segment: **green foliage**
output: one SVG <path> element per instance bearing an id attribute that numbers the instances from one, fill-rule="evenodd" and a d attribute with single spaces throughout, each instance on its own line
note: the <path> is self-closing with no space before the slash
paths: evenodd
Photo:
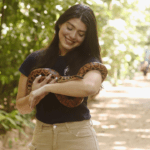
<path id="1" fill-rule="evenodd" d="M 150 34 L 149 21 L 149 11 L 150 5 L 145 6 L 148 8 L 142 10 L 141 8 L 138 0 L 133 1 L 125 0 L 104 0 L 96 1 L 98 0 L 93 0 L 93 4 L 90 5 L 93 9 L 97 18 L 98 23 L 99 39 L 102 51 L 103 62 L 107 67 L 109 71 L 108 77 L 107 80 L 111 81 L 116 86 L 118 78 L 119 79 L 129 79 L 133 78 L 135 72 L 138 71 L 139 65 L 143 58 L 144 51 L 146 48 L 145 44 L 148 43 L 148 34 Z"/>
<path id="2" fill-rule="evenodd" d="M 19 131 L 24 133 L 25 134 L 22 129 L 23 125 L 28 126 L 33 128 L 34 126 L 34 125 L 30 120 L 31 115 L 22 115 L 16 110 L 11 111 L 13 112 L 8 113 L 4 111 L 0 110 L 0 123 L 1 121 L 0 128 L 0 134 L 4 134 L 5 133 L 13 128 L 14 129 L 18 129 Z"/>
<path id="3" fill-rule="evenodd" d="M 89 5 L 94 11 L 97 21 L 97 25 L 99 40 L 102 49 L 101 54 L 103 59 L 103 63 L 107 66 L 109 72 L 107 80 L 109 80 L 116 85 L 118 79 L 132 78 L 135 71 L 137 71 L 139 63 L 142 59 L 143 52 L 145 44 L 149 42 L 147 38 L 148 34 L 150 18 L 149 15 L 150 9 L 148 6 L 145 10 L 141 10 L 138 6 L 138 1 L 120 0 L 74 0 L 70 1 L 66 0 L 30 0 L 32 1 L 24 0 L 7 0 L 3 1 L 0 1 L 0 7 L 1 11 L 0 16 L 0 61 L 0 109 L 2 110 L 0 113 L 0 122 L 2 122 L 0 129 L 10 130 L 12 128 L 21 129 L 23 123 L 29 126 L 29 122 L 31 115 L 20 115 L 16 109 L 15 105 L 18 83 L 20 74 L 18 70 L 20 66 L 28 55 L 32 52 L 40 49 L 48 45 L 53 38 L 55 22 L 64 11 L 76 3 L 83 3 Z"/>
<path id="4" fill-rule="evenodd" d="M 0 108 L 3 112 L 0 113 L 1 120 L 0 121 L 1 125 L 0 130 L 6 130 L 4 131 L 10 130 L 13 128 L 21 129 L 22 124 L 27 125 L 30 123 L 28 122 L 33 115 L 25 115 L 20 115 L 16 109 L 15 104 L 16 102 L 17 88 L 20 74 L 18 70 L 20 66 L 28 55 L 32 52 L 40 49 L 48 45 L 52 39 L 54 34 L 54 28 L 55 22 L 62 13 L 72 5 L 77 2 L 77 0 L 67 1 L 68 0 L 61 1 L 63 0 L 38 0 L 34 1 L 34 0 L 29 1 L 25 0 L 5 0 L 0 2 L 0 10 L 1 8 L 0 17 L 0 61 Z M 82 2 L 82 0 L 78 1 Z M 14 115 L 16 112 L 16 116 Z"/>

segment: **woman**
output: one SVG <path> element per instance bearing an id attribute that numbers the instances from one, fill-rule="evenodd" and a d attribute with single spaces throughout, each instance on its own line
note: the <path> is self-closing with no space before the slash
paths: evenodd
<path id="1" fill-rule="evenodd" d="M 18 110 L 23 114 L 30 113 L 36 106 L 36 127 L 33 135 L 33 139 L 30 145 L 30 150 L 36 149 L 39 150 L 98 150 L 99 148 L 95 133 L 92 126 L 90 119 L 91 118 L 89 110 L 87 107 L 87 97 L 94 94 L 98 92 L 101 85 L 102 79 L 100 71 L 94 70 L 90 71 L 85 74 L 83 79 L 75 80 L 62 83 L 57 83 L 56 80 L 58 79 L 52 79 L 50 74 L 45 80 L 40 83 L 37 82 L 41 77 L 40 75 L 34 80 L 31 93 L 27 95 L 26 90 L 27 78 L 31 71 L 36 68 L 51 68 L 59 72 L 61 76 L 68 75 L 73 75 L 77 74 L 78 70 L 85 64 L 89 62 L 101 62 L 100 51 L 98 40 L 96 25 L 96 20 L 92 10 L 88 7 L 84 5 L 78 4 L 70 8 L 65 12 L 60 17 L 56 23 L 55 28 L 55 35 L 53 40 L 49 46 L 46 49 L 34 52 L 28 56 L 24 62 L 19 69 L 21 73 L 17 97 L 16 105 Z M 53 93 L 76 97 L 85 97 L 83 103 L 77 107 L 73 108 L 69 108 L 61 104 L 57 99 Z"/>

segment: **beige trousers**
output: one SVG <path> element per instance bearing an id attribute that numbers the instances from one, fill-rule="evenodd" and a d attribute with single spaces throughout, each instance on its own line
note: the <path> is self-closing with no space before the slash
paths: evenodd
<path id="1" fill-rule="evenodd" d="M 88 120 L 76 122 L 69 122 L 65 123 L 55 124 L 52 125 L 43 123 L 38 120 L 37 120 L 35 129 L 33 134 L 33 138 L 31 144 L 29 144 L 29 149 L 32 150 L 99 150 L 99 147 L 95 131 L 93 128 L 91 120 Z"/>

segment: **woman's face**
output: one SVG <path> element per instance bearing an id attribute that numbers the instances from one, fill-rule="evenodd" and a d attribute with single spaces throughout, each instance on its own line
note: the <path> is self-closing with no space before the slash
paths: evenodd
<path id="1" fill-rule="evenodd" d="M 59 48 L 62 56 L 66 55 L 66 53 L 72 50 L 76 47 L 80 46 L 82 43 L 84 41 L 87 28 L 85 24 L 78 18 L 75 18 L 71 19 L 60 25 L 59 26 L 60 30 L 59 31 Z"/>

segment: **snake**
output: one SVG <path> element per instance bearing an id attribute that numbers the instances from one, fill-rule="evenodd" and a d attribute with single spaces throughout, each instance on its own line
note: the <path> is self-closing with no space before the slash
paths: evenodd
<path id="1" fill-rule="evenodd" d="M 68 76 L 62 76 L 56 71 L 52 69 L 48 68 L 38 68 L 33 70 L 29 75 L 27 81 L 27 88 L 26 90 L 28 95 L 32 90 L 32 86 L 33 82 L 37 76 L 41 75 L 41 78 L 39 79 L 39 83 L 43 81 L 47 76 L 51 74 L 51 79 L 55 79 L 57 76 L 57 83 L 60 83 L 75 80 L 83 79 L 84 76 L 87 72 L 92 70 L 96 70 L 100 71 L 102 78 L 102 82 L 104 81 L 108 73 L 107 68 L 102 63 L 96 62 L 89 62 L 91 63 L 86 63 L 85 65 L 81 67 L 76 75 Z M 55 93 L 55 95 L 59 102 L 65 106 L 71 108 L 73 108 L 78 106 L 83 102 L 84 98 L 85 97 L 73 97 L 59 94 Z"/>

